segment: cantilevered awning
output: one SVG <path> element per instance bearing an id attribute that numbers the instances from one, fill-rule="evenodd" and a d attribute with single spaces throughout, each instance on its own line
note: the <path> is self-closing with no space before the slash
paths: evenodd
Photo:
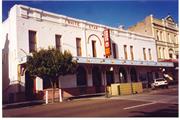
<path id="1" fill-rule="evenodd" d="M 163 62 L 147 61 L 139 61 L 133 60 L 135 61 L 127 60 L 116 59 L 108 58 L 96 58 L 92 57 L 94 58 L 90 57 L 75 57 L 73 58 L 77 60 L 77 63 L 92 64 L 97 64 L 112 65 L 126 65 L 141 66 L 146 66 L 161 67 L 174 67 L 174 64 L 171 62 Z"/>
<path id="2" fill-rule="evenodd" d="M 169 62 L 178 63 L 178 60 L 176 59 L 163 59 L 165 60 L 161 60 L 161 62 Z"/>
<path id="3" fill-rule="evenodd" d="M 86 57 L 73 57 L 73 59 L 77 60 L 77 63 L 92 64 L 97 64 L 112 65 L 127 65 L 142 66 L 147 66 L 162 67 L 174 67 L 174 66 L 173 62 L 163 62 L 147 61 L 139 61 L 133 60 L 135 61 L 127 60 L 116 59 L 110 58 L 102 58 Z M 27 57 L 23 57 L 19 60 L 19 64 L 26 63 L 27 61 Z"/>

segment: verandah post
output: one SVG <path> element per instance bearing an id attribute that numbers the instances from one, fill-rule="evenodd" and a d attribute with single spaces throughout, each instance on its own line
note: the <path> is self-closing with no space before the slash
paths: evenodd
<path id="1" fill-rule="evenodd" d="M 59 102 L 62 102 L 62 92 L 61 94 L 62 90 L 60 88 L 59 91 Z"/>
<path id="2" fill-rule="evenodd" d="M 48 104 L 48 90 L 46 90 L 46 104 Z"/>

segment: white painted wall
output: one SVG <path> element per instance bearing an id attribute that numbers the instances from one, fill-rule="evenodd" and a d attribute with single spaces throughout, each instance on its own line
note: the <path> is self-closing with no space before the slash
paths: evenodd
<path id="1" fill-rule="evenodd" d="M 49 46 L 54 47 L 55 45 L 55 34 L 62 35 L 61 40 L 62 50 L 70 50 L 73 56 L 77 56 L 76 49 L 76 37 L 81 38 L 82 56 L 85 57 L 92 57 L 92 45 L 91 41 L 95 39 L 96 43 L 97 57 L 100 58 L 104 58 L 104 39 L 102 36 L 103 31 L 105 27 L 111 29 L 111 37 L 112 41 L 116 43 L 118 46 L 119 59 L 124 59 L 124 50 L 123 45 L 127 45 L 128 55 L 128 59 L 130 59 L 130 45 L 132 45 L 134 50 L 134 60 L 143 60 L 143 48 L 150 48 L 152 52 L 152 57 L 153 61 L 157 61 L 155 43 L 152 37 L 149 37 L 118 29 L 85 21 L 72 18 L 43 11 L 38 9 L 30 8 L 30 12 L 28 13 L 29 7 L 20 5 L 16 5 L 11 9 L 8 20 L 8 25 L 10 29 L 8 31 L 10 43 L 9 46 L 9 78 L 11 82 L 18 80 L 17 70 L 18 60 L 21 58 L 26 56 L 29 52 L 28 30 L 33 30 L 37 32 L 37 45 L 38 49 L 43 48 L 48 48 Z M 72 75 L 68 75 L 61 79 L 61 85 L 65 88 L 76 87 L 76 76 Z M 72 20 L 80 23 L 78 28 L 76 25 L 67 25 L 66 19 Z M 92 79 L 90 75 L 88 75 L 88 86 L 92 86 Z M 97 27 L 97 29 L 92 28 L 87 26 L 92 25 Z M 148 53 L 147 51 L 147 59 L 148 57 Z M 21 81 L 25 82 L 24 80 Z"/>
<path id="2" fill-rule="evenodd" d="M 63 50 L 69 50 L 72 52 L 73 56 L 77 56 L 76 49 L 76 39 L 77 37 L 81 38 L 82 54 L 83 57 L 92 57 L 92 40 L 96 41 L 97 55 L 98 58 L 104 58 L 104 38 L 102 37 L 102 33 L 104 29 L 105 28 L 100 25 L 98 26 L 98 30 L 88 29 L 87 30 L 87 25 L 86 25 L 79 20 L 75 19 L 75 20 L 80 22 L 80 27 L 69 25 L 65 25 L 64 19 L 62 18 L 55 18 L 55 17 L 51 20 L 50 15 L 43 16 L 41 21 L 30 17 L 34 17 L 41 16 L 33 10 L 28 19 L 26 18 L 21 18 L 22 14 L 24 15 L 27 11 L 26 12 L 22 11 L 19 7 L 18 13 L 19 13 L 17 22 L 18 36 L 18 49 L 22 49 L 26 51 L 27 53 L 29 52 L 28 37 L 28 30 L 32 30 L 37 31 L 37 46 L 39 49 L 42 48 L 48 48 L 48 46 L 54 47 L 55 45 L 55 34 L 59 34 L 62 35 L 61 40 L 63 48 Z M 132 45 L 134 50 L 134 59 L 137 60 L 143 60 L 143 48 L 150 48 L 152 51 L 152 60 L 155 61 L 157 60 L 156 55 L 155 43 L 153 39 L 151 37 L 147 37 L 134 34 L 131 33 L 127 31 L 123 32 L 116 30 L 118 29 L 112 28 L 111 33 L 111 37 L 112 41 L 116 43 L 118 46 L 119 59 L 124 59 L 124 52 L 123 45 L 127 45 L 128 55 L 128 59 L 130 59 L 130 45 Z M 18 50 L 19 54 L 18 52 L 19 57 L 23 55 L 22 51 Z M 149 58 L 148 55 L 148 50 L 147 53 L 147 58 Z"/>

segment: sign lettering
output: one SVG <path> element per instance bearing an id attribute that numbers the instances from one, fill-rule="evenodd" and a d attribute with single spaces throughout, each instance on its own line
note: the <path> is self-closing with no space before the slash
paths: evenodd
<path id="1" fill-rule="evenodd" d="M 111 48 L 110 37 L 110 33 L 109 29 L 105 29 L 103 32 L 104 40 L 105 54 L 106 57 L 109 57 L 111 54 Z"/>
<path id="2" fill-rule="evenodd" d="M 89 28 L 92 29 L 96 29 L 97 31 L 98 27 L 94 25 L 89 25 Z"/>
<path id="3" fill-rule="evenodd" d="M 79 22 L 71 20 L 66 19 L 65 22 L 67 24 L 75 26 L 79 26 Z"/>

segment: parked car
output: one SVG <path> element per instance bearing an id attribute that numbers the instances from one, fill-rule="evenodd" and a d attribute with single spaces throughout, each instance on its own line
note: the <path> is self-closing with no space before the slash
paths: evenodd
<path id="1" fill-rule="evenodd" d="M 153 83 L 151 85 L 152 89 L 158 88 L 159 87 L 163 87 L 164 89 L 164 87 L 167 88 L 168 88 L 168 84 L 167 80 L 166 80 L 163 78 L 156 78 L 158 79 L 154 79 Z"/>

